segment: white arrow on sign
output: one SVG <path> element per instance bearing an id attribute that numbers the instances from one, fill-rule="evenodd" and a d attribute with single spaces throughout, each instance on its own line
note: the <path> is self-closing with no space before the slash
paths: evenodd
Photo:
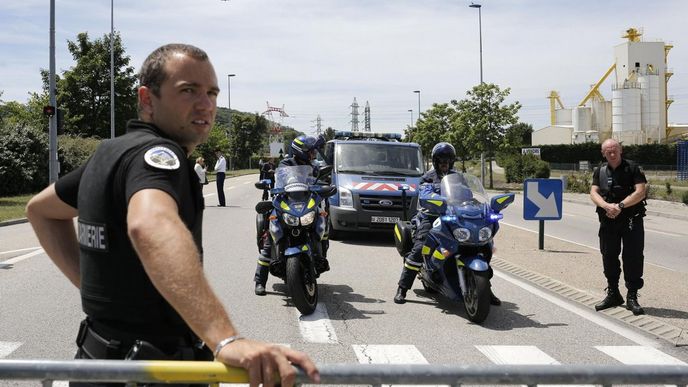
<path id="1" fill-rule="evenodd" d="M 531 181 L 527 182 L 527 186 L 528 194 L 527 198 L 535 204 L 539 209 L 535 217 L 559 217 L 559 213 L 553 191 L 548 197 L 543 196 L 538 189 L 538 182 Z"/>

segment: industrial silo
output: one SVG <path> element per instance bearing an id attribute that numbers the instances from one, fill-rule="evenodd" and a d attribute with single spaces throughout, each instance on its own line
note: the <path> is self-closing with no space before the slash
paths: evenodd
<path id="1" fill-rule="evenodd" d="M 645 142 L 661 142 L 662 139 L 660 127 L 660 108 L 661 104 L 660 93 L 660 80 L 658 75 L 654 74 L 647 74 L 637 78 L 640 85 L 641 99 L 641 127 L 645 135 Z"/>
<path id="2" fill-rule="evenodd" d="M 612 136 L 627 143 L 637 143 L 640 136 L 641 122 L 641 98 L 639 84 L 634 82 L 626 82 L 620 87 L 615 87 L 612 92 Z"/>

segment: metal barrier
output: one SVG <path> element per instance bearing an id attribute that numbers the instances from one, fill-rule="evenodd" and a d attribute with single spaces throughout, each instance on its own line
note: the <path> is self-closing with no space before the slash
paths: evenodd
<path id="1" fill-rule="evenodd" d="M 594 384 L 608 386 L 615 384 L 654 385 L 674 385 L 686 387 L 688 383 L 688 365 L 619 365 L 611 366 L 589 365 L 488 365 L 484 366 L 466 365 L 448 365 L 332 364 L 319 366 L 322 384 L 372 385 L 377 386 L 384 384 L 446 385 L 459 386 L 463 384 L 484 385 L 524 384 L 530 386 L 541 384 Z M 87 360 L 57 361 L 33 360 L 0 360 L 0 380 L 41 380 L 44 386 L 52 386 L 52 381 L 61 380 L 92 382 L 119 382 L 133 385 L 140 383 L 248 383 L 247 373 L 242 369 L 228 367 L 218 362 Z M 297 378 L 297 384 L 311 384 L 304 373 L 299 371 Z"/>

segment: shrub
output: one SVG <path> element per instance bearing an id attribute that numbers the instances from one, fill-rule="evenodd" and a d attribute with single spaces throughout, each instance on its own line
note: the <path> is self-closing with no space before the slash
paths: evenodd
<path id="1" fill-rule="evenodd" d="M 592 178 L 590 172 L 586 172 L 578 175 L 572 174 L 566 176 L 566 181 L 567 191 L 571 192 L 582 193 L 589 193 L 590 191 Z"/>
<path id="2" fill-rule="evenodd" d="M 670 197 L 672 195 L 672 191 L 671 184 L 670 182 L 665 182 L 666 191 L 667 197 Z"/>
<path id="3" fill-rule="evenodd" d="M 75 169 L 83 164 L 95 151 L 101 140 L 91 137 L 85 138 L 69 135 L 64 135 L 59 137 L 58 142 L 58 158 L 60 162 L 60 174 L 61 176 Z"/>
<path id="4" fill-rule="evenodd" d="M 522 183 L 525 179 L 532 178 L 550 178 L 550 171 L 549 164 L 530 154 L 525 155 L 512 155 L 504 157 L 503 162 L 504 164 L 506 183 Z"/>
<path id="5" fill-rule="evenodd" d="M 683 203 L 688 205 L 688 191 L 683 191 L 681 200 L 682 200 Z"/>
<path id="6" fill-rule="evenodd" d="M 7 196 L 35 192 L 46 186 L 48 181 L 48 136 L 40 130 L 26 127 L 0 128 L 0 182 L 0 196 Z"/>

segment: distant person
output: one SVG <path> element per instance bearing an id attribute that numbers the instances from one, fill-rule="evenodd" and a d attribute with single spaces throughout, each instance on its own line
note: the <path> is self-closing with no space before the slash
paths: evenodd
<path id="1" fill-rule="evenodd" d="M 265 163 L 262 158 L 260 158 L 258 163 L 259 169 L 259 181 L 264 179 L 263 168 L 263 166 Z"/>
<path id="2" fill-rule="evenodd" d="M 196 165 L 195 163 L 194 169 L 199 179 L 199 182 L 203 185 L 209 184 L 208 183 L 206 175 L 207 169 L 203 157 L 198 157 L 196 160 Z"/>
<path id="3" fill-rule="evenodd" d="M 102 142 L 88 161 L 81 167 L 67 174 L 32 198 L 27 205 L 27 216 L 45 252 L 73 285 L 80 290 L 82 307 L 86 315 L 77 334 L 77 359 L 146 360 L 217 360 L 227 365 L 247 369 L 250 385 L 272 387 L 281 380 L 282 385 L 293 386 L 296 374 L 292 365 L 301 366 L 316 384 L 319 378 L 317 369 L 307 355 L 288 348 L 242 338 L 232 323 L 222 303 L 213 291 L 203 271 L 201 258 L 203 198 L 195 172 L 187 159 L 197 146 L 206 141 L 215 120 L 219 87 L 214 69 L 206 53 L 196 47 L 182 44 L 169 44 L 157 49 L 147 57 L 140 71 L 138 94 L 139 120 L 128 121 L 126 134 Z M 112 386 L 112 384 L 94 383 L 88 386 Z M 74 226 L 74 218 L 78 218 L 78 234 Z"/>
<path id="4" fill-rule="evenodd" d="M 641 168 L 632 161 L 622 158 L 622 146 L 617 140 L 607 139 L 601 146 L 602 154 L 607 161 L 594 170 L 590 194 L 591 199 L 595 204 L 600 223 L 598 235 L 603 262 L 604 274 L 607 281 L 606 297 L 594 307 L 598 311 L 622 305 L 624 300 L 619 291 L 621 268 L 618 254 L 622 255 L 625 286 L 628 290 L 626 298 L 626 308 L 636 315 L 645 314 L 638 301 L 638 290 L 643 287 L 644 245 L 644 225 L 646 189 L 647 180 Z"/>
<path id="5" fill-rule="evenodd" d="M 268 159 L 263 165 L 261 169 L 261 173 L 262 177 L 261 179 L 269 179 L 270 181 L 269 189 L 274 188 L 275 170 L 275 165 L 272 159 Z M 263 201 L 268 200 L 268 189 L 263 190 L 262 199 Z"/>
<path id="6" fill-rule="evenodd" d="M 225 199 L 224 188 L 224 184 L 226 168 L 226 161 L 220 149 L 216 149 L 215 152 L 217 159 L 215 166 L 216 176 L 216 183 L 218 199 L 219 202 L 218 207 L 225 207 L 226 204 Z"/>

